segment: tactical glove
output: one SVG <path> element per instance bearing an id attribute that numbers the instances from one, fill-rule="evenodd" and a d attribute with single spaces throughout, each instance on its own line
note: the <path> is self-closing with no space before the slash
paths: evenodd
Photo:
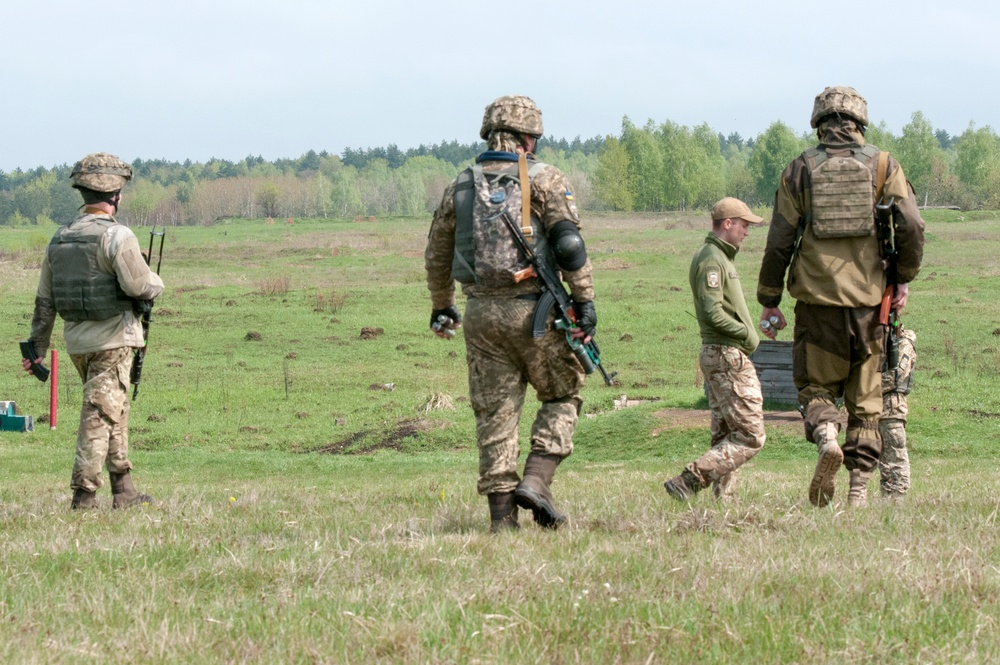
<path id="1" fill-rule="evenodd" d="M 462 319 L 461 315 L 455 306 L 453 305 L 446 308 L 432 310 L 430 325 L 433 330 L 435 324 L 440 326 L 439 317 L 444 316 L 452 321 L 451 327 L 457 327 L 457 324 L 461 323 Z"/>
<path id="2" fill-rule="evenodd" d="M 595 304 L 591 301 L 575 302 L 574 307 L 577 319 L 576 323 L 577 327 L 584 331 L 588 337 L 593 337 L 596 331 L 597 319 Z"/>

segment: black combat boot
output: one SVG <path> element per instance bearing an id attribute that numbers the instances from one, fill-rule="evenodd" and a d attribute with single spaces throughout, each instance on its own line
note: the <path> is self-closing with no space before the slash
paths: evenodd
<path id="1" fill-rule="evenodd" d="M 514 494 L 514 500 L 518 506 L 532 511 L 534 520 L 538 525 L 544 528 L 556 529 L 567 521 L 567 517 L 558 511 L 549 488 L 556 469 L 562 458 L 552 455 L 543 455 L 532 453 L 527 457 L 522 480 Z"/>
<path id="2" fill-rule="evenodd" d="M 514 496 L 512 491 L 505 493 L 497 493 L 487 495 L 489 505 L 491 522 L 490 533 L 496 534 L 506 530 L 516 530 L 519 528 L 518 521 L 518 508 L 514 501 Z"/>
<path id="3" fill-rule="evenodd" d="M 129 471 L 120 474 L 114 473 L 110 473 L 114 509 L 129 508 L 134 506 L 152 503 L 152 496 L 138 493 L 134 486 Z"/>
<path id="4" fill-rule="evenodd" d="M 96 509 L 98 506 L 96 498 L 96 492 L 89 492 L 80 488 L 75 489 L 71 503 L 71 509 L 76 510 L 81 510 Z"/>

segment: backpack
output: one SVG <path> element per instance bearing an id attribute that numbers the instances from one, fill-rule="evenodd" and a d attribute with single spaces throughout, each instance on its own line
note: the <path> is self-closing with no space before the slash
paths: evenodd
<path id="1" fill-rule="evenodd" d="M 461 173 L 457 180 L 454 198 L 456 214 L 455 246 L 452 273 L 455 279 L 463 284 L 474 283 L 489 288 L 500 288 L 512 286 L 516 283 L 514 274 L 530 266 L 528 260 L 520 253 L 508 227 L 500 217 L 506 213 L 518 227 L 525 228 L 522 224 L 522 193 L 517 164 L 497 172 L 485 172 L 480 164 L 473 165 Z M 532 216 L 530 223 L 530 234 L 524 234 L 536 253 L 545 249 L 546 242 L 540 221 Z M 528 171 L 529 181 L 545 164 L 533 161 Z"/>

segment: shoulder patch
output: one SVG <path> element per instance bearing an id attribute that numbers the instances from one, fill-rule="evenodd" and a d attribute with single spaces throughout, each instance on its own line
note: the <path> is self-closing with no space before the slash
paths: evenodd
<path id="1" fill-rule="evenodd" d="M 719 288 L 720 284 L 720 273 L 717 271 L 708 271 L 706 275 L 707 277 L 707 284 L 709 288 Z"/>

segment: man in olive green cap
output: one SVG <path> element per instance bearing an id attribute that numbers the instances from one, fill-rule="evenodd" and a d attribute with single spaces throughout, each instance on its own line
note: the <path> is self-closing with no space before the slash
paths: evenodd
<path id="1" fill-rule="evenodd" d="M 566 516 L 557 508 L 550 488 L 557 466 L 573 452 L 573 436 L 582 403 L 579 393 L 586 375 L 562 332 L 552 328 L 552 313 L 543 337 L 532 337 L 532 318 L 542 290 L 537 277 L 524 278 L 528 260 L 520 254 L 510 229 L 499 219 L 507 214 L 539 256 L 557 266 L 572 295 L 580 335 L 585 344 L 594 333 L 597 323 L 591 267 L 580 231 L 580 220 L 570 183 L 559 169 L 537 161 L 533 155 L 543 131 L 541 111 L 528 96 L 510 95 L 496 99 L 486 107 L 480 134 L 489 148 L 446 189 L 432 222 L 424 255 L 432 306 L 430 326 L 440 338 L 451 339 L 463 320 L 455 304 L 455 280 L 460 283 L 467 300 L 464 322 L 471 404 L 475 412 L 479 457 L 478 492 L 488 498 L 492 533 L 517 528 L 518 506 L 530 510 L 537 525 L 554 530 L 567 521 Z M 534 386 L 541 405 L 532 426 L 530 451 L 521 478 L 518 474 L 518 428 L 527 385 Z"/>
<path id="2" fill-rule="evenodd" d="M 681 474 L 663 484 L 673 498 L 684 501 L 711 484 L 716 498 L 727 499 L 733 495 L 738 468 L 761 450 L 765 440 L 762 391 L 755 368 L 749 357 L 758 346 L 759 340 L 754 321 L 747 308 L 734 259 L 751 226 L 763 221 L 741 200 L 729 196 L 716 203 L 711 212 L 712 228 L 690 266 L 689 279 L 702 341 L 699 363 L 706 381 L 711 417 L 711 449 L 697 460 L 687 465 Z"/>
<path id="3" fill-rule="evenodd" d="M 805 438 L 817 445 L 818 459 L 808 491 L 809 502 L 821 508 L 833 500 L 836 472 L 842 464 L 849 472 L 848 505 L 859 507 L 867 502 L 867 483 L 882 451 L 879 420 L 882 412 L 881 365 L 885 327 L 880 311 L 887 284 L 895 286 L 889 307 L 898 312 L 906 306 L 910 283 L 920 271 L 925 230 L 913 192 L 897 160 L 864 140 L 869 121 L 866 101 L 850 86 L 827 87 L 815 98 L 811 120 L 820 144 L 796 157 L 781 175 L 758 283 L 757 301 L 763 306 L 762 319 L 778 321 L 764 333 L 772 338 L 787 325 L 779 306 L 786 272 L 788 292 L 796 301 L 793 352 L 793 376 L 805 417 Z M 839 425 L 837 400 L 842 398 L 848 414 L 844 447 L 838 443 Z"/>
<path id="4" fill-rule="evenodd" d="M 72 186 L 81 192 L 84 204 L 77 219 L 56 231 L 43 258 L 29 341 L 33 344 L 40 363 L 48 349 L 57 313 L 65 321 L 64 336 L 68 353 L 83 382 L 83 401 L 71 482 L 73 510 L 97 508 L 96 492 L 102 485 L 102 468 L 106 465 L 110 475 L 114 508 L 125 508 L 151 502 L 151 497 L 137 492 L 130 475 L 132 464 L 128 457 L 129 384 L 134 350 L 145 344 L 136 302 L 153 300 L 163 291 L 163 280 L 149 269 L 133 232 L 113 218 L 121 203 L 123 187 L 132 176 L 132 167 L 109 153 L 91 153 L 75 164 L 71 173 Z M 24 370 L 33 372 L 32 364 L 24 359 Z"/>

